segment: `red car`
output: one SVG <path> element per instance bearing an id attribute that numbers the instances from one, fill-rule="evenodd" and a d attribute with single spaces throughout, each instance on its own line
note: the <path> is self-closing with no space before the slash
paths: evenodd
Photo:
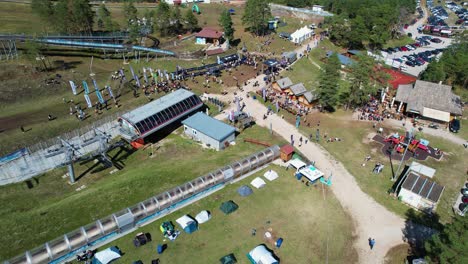
<path id="1" fill-rule="evenodd" d="M 422 45 L 418 42 L 417 42 L 413 44 L 414 46 L 419 47 Z"/>
<path id="2" fill-rule="evenodd" d="M 399 50 L 404 51 L 408 51 L 408 48 L 404 46 L 403 46 L 399 48 L 401 49 Z"/>

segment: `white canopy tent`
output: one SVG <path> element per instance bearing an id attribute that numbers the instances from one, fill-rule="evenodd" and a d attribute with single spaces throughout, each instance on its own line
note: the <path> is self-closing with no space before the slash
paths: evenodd
<path id="1" fill-rule="evenodd" d="M 260 245 L 256 247 L 251 251 L 250 251 L 248 255 L 251 260 L 258 264 L 278 264 L 279 262 L 272 255 L 272 253 L 267 250 L 265 246 L 261 245 Z"/>
<path id="2" fill-rule="evenodd" d="M 200 224 L 204 223 L 211 219 L 211 216 L 208 211 L 204 210 L 205 211 L 202 211 L 198 214 L 195 216 L 196 221 Z"/>
<path id="3" fill-rule="evenodd" d="M 266 182 L 260 178 L 258 177 L 256 178 L 252 181 L 251 180 L 251 185 L 258 189 L 263 188 L 266 184 Z"/>
<path id="4" fill-rule="evenodd" d="M 109 248 L 108 248 L 95 254 L 92 263 L 95 264 L 107 264 L 121 257 L 121 255 L 116 247 L 111 247 Z"/>
<path id="5" fill-rule="evenodd" d="M 298 172 L 308 179 L 313 182 L 314 181 L 324 176 L 324 173 L 319 170 L 312 165 L 309 165 L 304 168 L 300 169 Z"/>
<path id="6" fill-rule="evenodd" d="M 304 27 L 297 30 L 293 33 L 291 35 L 291 41 L 297 44 L 299 44 L 306 40 L 314 35 L 314 31 L 306 26 L 304 26 Z"/>
<path id="7" fill-rule="evenodd" d="M 290 166 L 296 169 L 297 170 L 302 169 L 300 168 L 306 167 L 306 163 L 305 163 L 299 159 L 293 159 L 289 161 L 288 166 Z"/>
<path id="8" fill-rule="evenodd" d="M 431 178 L 433 177 L 436 171 L 436 170 L 427 166 L 421 164 L 417 162 L 413 161 L 411 164 L 409 169 L 416 172 L 428 177 Z"/>
<path id="9" fill-rule="evenodd" d="M 278 178 L 279 177 L 277 173 L 278 172 L 272 171 L 274 170 L 270 170 L 266 172 L 265 171 L 264 176 L 267 180 L 272 181 Z"/>

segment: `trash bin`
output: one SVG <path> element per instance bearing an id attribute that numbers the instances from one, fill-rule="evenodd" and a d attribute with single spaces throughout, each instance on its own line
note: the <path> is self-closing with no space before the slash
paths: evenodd
<path id="1" fill-rule="evenodd" d="M 256 95 L 253 95 L 252 97 L 255 101 L 256 99 Z"/>
<path id="2" fill-rule="evenodd" d="M 280 248 L 283 242 L 283 238 L 280 238 L 276 241 L 275 246 L 278 248 Z"/>
<path id="3" fill-rule="evenodd" d="M 165 248 L 165 245 L 158 244 L 157 249 L 158 254 L 162 254 Z"/>

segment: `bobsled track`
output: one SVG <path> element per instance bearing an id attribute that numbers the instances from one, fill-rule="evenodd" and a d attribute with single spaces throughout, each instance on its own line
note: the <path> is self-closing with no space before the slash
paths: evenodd
<path id="1" fill-rule="evenodd" d="M 275 145 L 224 167 L 215 170 L 205 175 L 150 198 L 135 205 L 127 208 L 82 227 L 46 243 L 43 245 L 14 258 L 3 262 L 3 264 L 21 264 L 62 263 L 75 257 L 76 254 L 90 248 L 96 248 L 130 232 L 141 226 L 152 222 L 196 200 L 206 196 L 220 189 L 225 185 L 230 183 L 242 177 L 255 172 L 279 157 L 279 146 Z"/>
<path id="2" fill-rule="evenodd" d="M 31 40 L 49 45 L 63 46 L 76 48 L 104 50 L 121 51 L 127 52 L 132 51 L 140 51 L 153 53 L 170 56 L 175 56 L 176 54 L 172 51 L 154 48 L 150 48 L 136 45 L 117 44 L 129 39 L 127 35 L 105 36 L 48 36 L 40 38 L 36 38 L 26 35 L 10 35 L 0 34 L 0 40 L 11 41 L 19 41 L 23 42 L 27 40 Z M 109 42 L 111 43 L 104 43 Z"/>

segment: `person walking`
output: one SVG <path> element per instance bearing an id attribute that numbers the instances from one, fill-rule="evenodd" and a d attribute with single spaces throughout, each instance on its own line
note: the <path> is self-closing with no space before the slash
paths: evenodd
<path id="1" fill-rule="evenodd" d="M 372 250 L 375 244 L 375 239 L 369 237 L 369 240 L 368 238 L 370 249 Z"/>

